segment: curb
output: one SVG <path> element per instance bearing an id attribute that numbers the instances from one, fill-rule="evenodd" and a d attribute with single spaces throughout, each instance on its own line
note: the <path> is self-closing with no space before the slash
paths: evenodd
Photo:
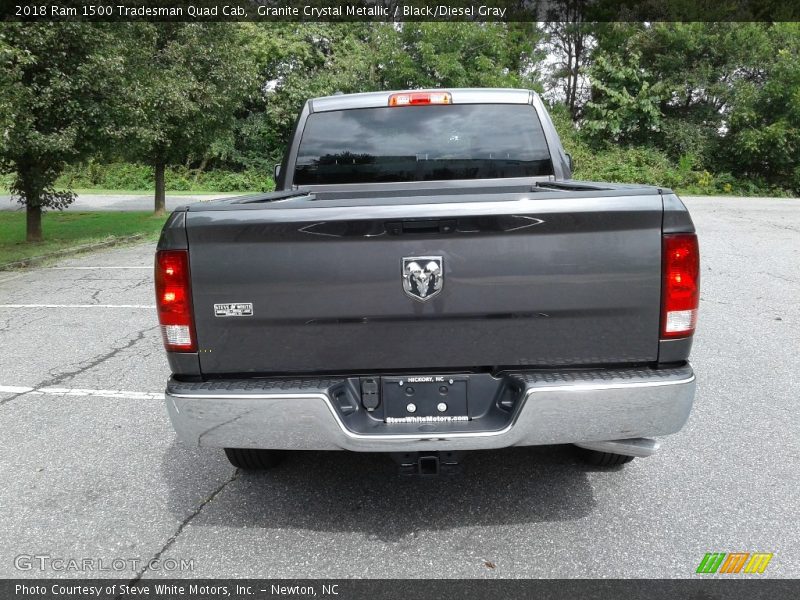
<path id="1" fill-rule="evenodd" d="M 128 236 L 117 237 L 89 244 L 86 244 L 52 252 L 47 254 L 32 257 L 8 263 L 0 264 L 0 271 L 5 271 L 34 266 L 51 259 L 88 252 L 131 242 L 140 241 L 146 237 L 142 234 L 136 234 Z"/>

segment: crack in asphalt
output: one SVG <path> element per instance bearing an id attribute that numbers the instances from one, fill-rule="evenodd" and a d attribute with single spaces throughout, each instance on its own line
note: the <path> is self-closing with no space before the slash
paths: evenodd
<path id="1" fill-rule="evenodd" d="M 138 342 L 144 339 L 147 332 L 158 328 L 158 326 L 152 326 L 139 331 L 135 336 L 122 345 L 114 348 L 108 352 L 88 360 L 77 364 L 85 365 L 71 371 L 62 373 L 36 385 L 35 388 L 48 387 L 56 385 L 71 377 L 77 376 L 114 357 L 122 351 L 130 348 Z"/>
<path id="2" fill-rule="evenodd" d="M 791 283 L 798 283 L 798 280 L 788 277 L 770 272 L 766 271 L 761 271 L 760 273 L 777 279 Z"/>
<path id="3" fill-rule="evenodd" d="M 48 319 L 47 315 L 44 315 L 37 318 L 17 319 L 13 316 L 6 318 L 0 326 L 0 333 L 8 332 L 23 327 L 27 327 L 34 323 Z"/>
<path id="4" fill-rule="evenodd" d="M 130 580 L 129 585 L 134 585 L 148 572 L 150 564 L 159 560 L 164 553 L 172 546 L 183 531 L 202 511 L 208 505 L 231 483 L 238 479 L 241 471 L 237 468 L 233 474 L 220 485 L 190 513 L 180 522 L 176 530 L 166 541 L 163 545 L 144 565 L 137 573 L 134 578 Z"/>
<path id="5" fill-rule="evenodd" d="M 138 342 L 145 339 L 145 334 L 158 328 L 158 325 L 139 330 L 136 335 L 125 343 L 112 349 L 112 350 L 77 364 L 83 365 L 72 371 L 68 371 L 52 377 L 31 387 L 35 389 L 46 387 L 51 387 L 59 384 L 65 380 L 83 373 L 112 358 L 122 351 L 130 348 Z M 0 406 L 2 406 L 30 392 L 22 392 L 0 400 Z"/>
<path id="6" fill-rule="evenodd" d="M 134 284 L 124 287 L 121 291 L 125 292 L 132 291 L 145 286 L 150 287 L 154 285 L 152 278 L 153 277 L 149 277 L 145 279 L 137 280 Z"/>

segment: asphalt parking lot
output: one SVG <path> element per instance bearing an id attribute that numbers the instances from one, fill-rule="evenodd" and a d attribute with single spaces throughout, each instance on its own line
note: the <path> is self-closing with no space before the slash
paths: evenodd
<path id="1" fill-rule="evenodd" d="M 17 568 L 19 555 L 103 559 L 192 559 L 194 569 L 167 575 L 254 577 L 692 577 L 705 552 L 772 552 L 775 556 L 762 577 L 800 577 L 800 342 L 800 200 L 768 199 L 688 198 L 703 255 L 701 315 L 692 361 L 698 375 L 698 396 L 690 421 L 680 433 L 664 440 L 661 453 L 615 470 L 600 470 L 581 464 L 570 447 L 543 447 L 481 452 L 467 456 L 464 474 L 431 480 L 398 478 L 393 463 L 385 456 L 342 453 L 297 453 L 276 470 L 262 474 L 241 473 L 230 467 L 221 450 L 189 448 L 176 441 L 160 396 L 168 374 L 153 307 L 151 243 L 70 258 L 49 267 L 0 274 L 0 573 L 0 577 L 78 576 L 159 577 L 166 572 L 139 568 L 82 572 Z"/>

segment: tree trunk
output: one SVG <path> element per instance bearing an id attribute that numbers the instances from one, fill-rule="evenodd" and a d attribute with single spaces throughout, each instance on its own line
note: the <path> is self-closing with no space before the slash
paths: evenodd
<path id="1" fill-rule="evenodd" d="M 201 162 L 198 168 L 195 172 L 194 183 L 197 184 L 200 176 L 206 168 L 208 164 L 208 158 L 204 157 Z"/>
<path id="2" fill-rule="evenodd" d="M 33 199 L 29 197 L 27 199 L 26 214 L 26 242 L 41 242 L 43 238 L 42 233 L 42 212 L 41 207 L 38 203 L 39 197 Z M 31 204 L 32 199 L 36 204 Z"/>
<path id="3" fill-rule="evenodd" d="M 165 203 L 165 164 L 163 160 L 160 159 L 155 162 L 155 215 L 164 215 L 166 210 Z"/>

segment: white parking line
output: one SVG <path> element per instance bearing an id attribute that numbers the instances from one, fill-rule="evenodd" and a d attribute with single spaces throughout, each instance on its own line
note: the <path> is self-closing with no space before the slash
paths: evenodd
<path id="1" fill-rule="evenodd" d="M 154 392 L 140 392 L 121 390 L 103 390 L 68 388 L 54 388 L 40 388 L 32 391 L 32 393 L 39 394 L 70 396 L 97 397 L 103 397 L 125 399 L 143 400 L 154 399 L 163 399 L 165 394 Z"/>
<path id="2" fill-rule="evenodd" d="M 164 398 L 164 394 L 157 392 L 141 392 L 121 390 L 114 390 L 67 388 L 60 388 L 52 387 L 40 388 L 13 386 L 4 386 L 0 385 L 0 393 L 24 394 L 45 395 L 91 397 L 99 397 L 117 399 L 148 400 L 156 399 L 159 400 Z"/>
<path id="3" fill-rule="evenodd" d="M 50 270 L 98 270 L 121 269 L 132 269 L 153 270 L 154 266 L 67 266 L 63 267 L 45 267 Z"/>
<path id="4" fill-rule="evenodd" d="M 0 386 L 0 393 L 5 393 L 20 394 L 29 392 L 33 391 L 34 388 L 29 387 L 9 386 Z"/>
<path id="5" fill-rule="evenodd" d="M 145 309 L 155 309 L 155 305 L 122 304 L 118 305 L 112 304 L 0 304 L 0 309 L 41 308 L 112 308 Z"/>

